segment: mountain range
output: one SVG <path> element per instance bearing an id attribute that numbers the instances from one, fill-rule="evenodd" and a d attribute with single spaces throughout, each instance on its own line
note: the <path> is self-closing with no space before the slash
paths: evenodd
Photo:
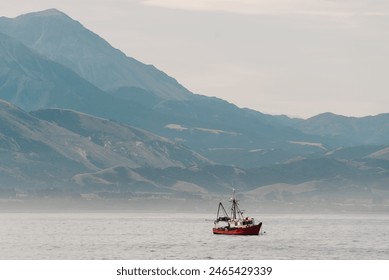
<path id="1" fill-rule="evenodd" d="M 292 119 L 285 116 L 275 116 L 240 107 L 220 99 L 192 93 L 174 79 L 151 65 L 146 65 L 114 48 L 106 41 L 63 13 L 53 9 L 12 18 L 0 17 L 0 100 L 0 178 L 0 195 L 13 188 L 17 192 L 55 188 L 67 193 L 100 192 L 140 192 L 201 195 L 209 193 L 225 193 L 234 185 L 250 196 L 280 200 L 334 198 L 364 197 L 371 201 L 383 203 L 389 198 L 389 114 L 356 118 L 326 113 L 307 119 Z"/>

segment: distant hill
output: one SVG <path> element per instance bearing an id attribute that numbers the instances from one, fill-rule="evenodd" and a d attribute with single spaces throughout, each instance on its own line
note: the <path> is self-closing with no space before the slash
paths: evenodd
<path id="1" fill-rule="evenodd" d="M 57 110 L 38 111 L 31 115 L 8 103 L 0 100 L 0 174 L 1 178 L 0 187 L 15 186 L 23 188 L 51 186 L 68 186 L 72 182 L 71 178 L 76 174 L 94 172 L 115 166 L 124 165 L 131 168 L 143 166 L 165 168 L 173 166 L 182 167 L 197 165 L 212 164 L 208 160 L 180 145 L 147 132 L 110 121 L 71 111 Z"/>
<path id="2" fill-rule="evenodd" d="M 112 151 L 133 161 L 140 166 L 160 168 L 165 168 L 173 166 L 178 167 L 184 167 L 198 165 L 212 164 L 212 162 L 184 146 L 146 131 L 113 121 L 103 119 L 69 110 L 59 109 L 46 109 L 32 112 L 31 115 L 55 124 L 88 139 L 95 144 L 100 146 L 106 150 Z"/>
<path id="3" fill-rule="evenodd" d="M 376 203 L 381 203 L 388 199 L 389 165 L 388 148 L 380 146 L 363 146 L 355 150 L 362 153 L 338 149 L 319 158 L 305 159 L 301 157 L 281 163 L 254 168 L 244 168 L 214 164 L 208 160 L 183 146 L 145 131 L 112 121 L 73 111 L 61 109 L 46 109 L 28 113 L 6 102 L 0 101 L 0 195 L 12 196 L 17 193 L 35 190 L 35 195 L 55 196 L 64 195 L 63 191 L 74 194 L 91 193 L 105 198 L 125 194 L 145 193 L 174 196 L 195 197 L 228 193 L 232 187 L 236 187 L 250 199 L 273 200 L 285 203 L 307 199 L 307 201 L 349 201 L 361 199 Z"/>
<path id="4" fill-rule="evenodd" d="M 3 76 L 9 89 L 17 87 L 18 91 L 12 90 L 0 91 L 0 96 L 28 111 L 46 108 L 67 108 L 105 118 L 116 120 L 141 128 L 182 143 L 216 162 L 244 166 L 261 165 L 289 159 L 302 152 L 312 154 L 312 147 L 302 145 L 290 144 L 296 142 L 321 142 L 321 138 L 304 134 L 292 127 L 285 125 L 285 118 L 276 117 L 241 108 L 220 99 L 207 97 L 190 93 L 160 71 L 152 71 L 152 76 L 159 81 L 160 89 L 130 83 L 133 79 L 138 80 L 138 76 L 143 77 L 145 85 L 156 83 L 144 71 L 144 65 L 138 62 L 132 63 L 133 59 L 127 58 L 119 51 L 113 48 L 105 41 L 59 11 L 51 10 L 25 15 L 12 19 L 0 18 L 0 30 L 26 45 L 25 49 L 19 44 L 17 48 L 23 52 L 23 56 L 15 55 L 8 59 L 15 62 L 4 66 L 4 73 L 17 72 L 11 80 L 8 75 Z M 103 86 L 98 84 L 103 78 L 95 80 L 82 74 L 79 67 L 91 67 L 90 73 L 99 71 L 99 76 L 110 77 L 114 68 L 115 77 L 123 77 L 129 84 L 111 88 L 106 91 L 102 91 Z M 161 94 L 165 81 L 171 81 L 176 87 L 177 91 L 170 91 L 171 95 Z M 263 157 L 250 151 L 263 150 L 268 154 L 276 148 L 278 156 L 273 161 L 267 156 Z M 88 55 L 79 50 L 88 49 Z M 10 48 L 16 48 L 15 40 Z M 121 66 L 116 69 L 111 63 Z M 9 52 L 2 50 L 6 57 Z M 25 72 L 26 68 L 33 77 Z M 15 69 L 15 65 L 23 66 Z M 91 66 L 97 63 L 99 67 Z M 36 76 L 41 76 L 38 82 Z M 122 64 L 127 65 L 124 70 Z M 63 64 L 58 64 L 51 59 Z M 127 71 L 130 66 L 132 70 Z"/>
<path id="5" fill-rule="evenodd" d="M 136 162 L 95 144 L 87 139 L 58 126 L 36 118 L 14 106 L 4 101 L 0 101 L 0 148 L 1 152 L 0 163 L 0 173 L 2 178 L 0 186 L 20 186 L 23 188 L 65 185 L 69 182 L 69 176 L 82 172 L 95 171 L 115 165 L 124 164 L 134 167 L 139 166 Z"/>
<path id="6" fill-rule="evenodd" d="M 0 58 L 2 62 L 0 66 L 1 79 L 0 98 L 9 101 L 27 111 L 39 109 L 47 107 L 69 107 L 87 110 L 86 103 L 92 104 L 92 107 L 96 107 L 102 111 L 105 105 L 112 103 L 115 105 L 121 104 L 111 97 L 67 68 L 46 58 L 31 50 L 14 39 L 0 33 Z"/>
<path id="7" fill-rule="evenodd" d="M 79 22 L 75 21 L 63 13 L 55 9 L 50 10 L 22 15 L 13 19 L 5 18 L 0 18 L 0 31 L 20 41 L 24 44 L 50 59 L 66 66 L 91 83 L 103 90 L 116 90 L 125 87 L 138 88 L 153 92 L 164 98 L 175 99 L 186 99 L 190 93 L 175 80 L 153 66 L 144 64 L 126 55 L 92 32 L 83 27 Z"/>
<path id="8" fill-rule="evenodd" d="M 340 145 L 344 145 L 349 146 L 365 144 L 371 145 L 377 144 L 375 145 L 389 144 L 389 114 L 381 114 L 374 116 L 369 116 L 357 118 L 358 117 L 347 117 L 330 113 L 324 113 L 302 121 L 295 126 L 306 133 L 332 138 Z"/>
<path id="9" fill-rule="evenodd" d="M 379 205 L 389 198 L 389 191 L 386 186 L 389 181 L 389 164 L 376 166 L 361 162 L 354 162 L 331 159 L 312 159 L 310 160 L 297 160 L 289 163 L 270 165 L 265 167 L 250 169 L 245 169 L 228 166 L 212 165 L 186 168 L 172 167 L 164 169 L 143 167 L 137 168 L 131 168 L 123 166 L 102 170 L 98 172 L 86 173 L 74 176 L 73 179 L 83 190 L 88 189 L 110 190 L 114 188 L 119 189 L 123 192 L 132 192 L 147 191 L 161 193 L 167 193 L 190 197 L 206 197 L 210 194 L 225 194 L 230 192 L 234 186 L 248 200 L 256 204 L 264 202 L 282 203 L 323 204 L 333 205 L 347 203 L 351 205 L 362 201 L 368 205 Z"/>
<path id="10" fill-rule="evenodd" d="M 26 111 L 30 111 L 47 108 L 67 108 L 105 118 L 113 119 L 128 123 L 142 125 L 145 127 L 161 127 L 160 122 L 167 122 L 164 116 L 145 107 L 138 103 L 129 100 L 124 101 L 109 94 L 101 90 L 84 79 L 68 68 L 58 63 L 52 61 L 30 49 L 20 43 L 14 39 L 0 33 L 0 58 L 2 62 L 0 65 L 0 98 L 16 105 Z"/>
<path id="11" fill-rule="evenodd" d="M 175 80 L 153 66 L 147 65 L 127 56 L 94 33 L 58 10 L 52 9 L 13 18 L 0 18 L 0 98 L 6 101 L 0 101 L 0 194 L 14 195 L 32 188 L 67 191 L 78 194 L 89 193 L 101 197 L 115 193 L 119 197 L 123 194 L 173 195 L 195 197 L 229 192 L 233 185 L 252 199 L 282 200 L 287 203 L 306 198 L 316 202 L 324 198 L 334 201 L 348 202 L 360 197 L 372 203 L 384 203 L 389 197 L 389 114 L 357 118 L 325 113 L 305 120 L 264 114 L 250 109 L 243 109 L 223 100 L 191 93 Z"/>

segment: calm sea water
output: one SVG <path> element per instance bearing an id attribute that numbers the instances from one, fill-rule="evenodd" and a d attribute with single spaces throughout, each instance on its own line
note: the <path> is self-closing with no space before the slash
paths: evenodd
<path id="1" fill-rule="evenodd" d="M 208 214 L 160 213 L 0 213 L 0 259 L 151 259 L 365 259 L 389 259 L 389 215 L 372 214 L 368 215 L 308 215 L 296 214 L 284 215 L 280 214 L 254 215 L 262 220 L 264 233 L 258 236 L 227 236 L 213 235 L 211 231 L 213 216 Z"/>

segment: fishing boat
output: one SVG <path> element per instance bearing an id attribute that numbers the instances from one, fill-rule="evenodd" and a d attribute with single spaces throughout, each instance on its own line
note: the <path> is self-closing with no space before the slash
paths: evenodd
<path id="1" fill-rule="evenodd" d="M 235 189 L 233 195 L 230 202 L 232 203 L 229 215 L 221 202 L 219 202 L 216 220 L 214 222 L 213 234 L 236 235 L 258 235 L 262 226 L 262 222 L 256 223 L 254 218 L 244 217 L 243 212 L 238 205 L 238 201 L 235 195 Z"/>

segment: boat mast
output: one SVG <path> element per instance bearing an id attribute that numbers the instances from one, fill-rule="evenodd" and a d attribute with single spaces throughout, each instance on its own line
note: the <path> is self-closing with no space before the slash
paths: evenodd
<path id="1" fill-rule="evenodd" d="M 235 193 L 235 189 L 233 189 L 233 193 L 232 202 L 231 211 L 233 220 L 236 220 L 238 207 Z"/>
<path id="2" fill-rule="evenodd" d="M 243 219 L 242 211 L 239 209 L 238 204 L 238 200 L 236 199 L 235 190 L 234 188 L 233 191 L 232 203 L 231 210 L 231 216 L 233 220 L 236 220 L 237 216 L 237 214 L 239 218 Z"/>
<path id="3" fill-rule="evenodd" d="M 237 203 L 235 195 L 235 189 L 233 189 L 232 205 L 231 212 L 232 212 L 233 220 L 236 220 L 236 209 Z"/>

